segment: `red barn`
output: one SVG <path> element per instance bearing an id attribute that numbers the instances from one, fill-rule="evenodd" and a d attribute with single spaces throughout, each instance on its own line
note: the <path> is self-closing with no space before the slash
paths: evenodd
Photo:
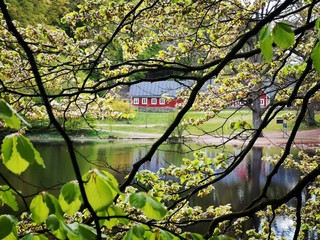
<path id="1" fill-rule="evenodd" d="M 131 99 L 131 104 L 140 108 L 176 108 L 177 104 L 182 102 L 182 100 L 177 98 L 178 91 L 180 91 L 183 89 L 183 85 L 179 84 L 178 82 L 172 81 L 161 81 L 159 82 L 142 82 L 131 86 L 129 92 Z"/>
<path id="2" fill-rule="evenodd" d="M 270 93 L 265 93 L 262 89 L 260 92 L 260 105 L 261 107 L 265 107 L 269 105 L 270 104 L 270 100 L 271 98 L 269 94 Z"/>
<path id="3" fill-rule="evenodd" d="M 262 90 L 260 92 L 260 104 L 261 108 L 263 108 L 267 107 L 270 103 L 271 99 L 271 95 L 274 94 L 273 92 L 269 93 L 267 93 Z M 234 102 L 233 107 L 237 107 L 241 105 L 244 105 L 240 102 Z"/>

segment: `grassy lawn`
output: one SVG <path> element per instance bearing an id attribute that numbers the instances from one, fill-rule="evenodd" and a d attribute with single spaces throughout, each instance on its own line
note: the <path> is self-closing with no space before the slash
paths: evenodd
<path id="1" fill-rule="evenodd" d="M 138 112 L 137 110 L 135 119 L 128 121 L 115 121 L 111 123 L 108 121 L 96 121 L 95 124 L 98 129 L 103 129 L 106 131 L 110 130 L 115 131 L 113 135 L 118 135 L 116 131 L 150 133 L 162 133 L 169 125 L 173 120 L 177 113 L 178 112 L 166 112 L 162 113 L 148 112 Z M 250 110 L 243 110 L 235 112 L 235 110 L 232 109 L 223 111 L 213 118 L 197 126 L 187 126 L 187 131 L 193 134 L 199 134 L 203 133 L 203 130 L 209 132 L 219 129 L 218 133 L 228 134 L 232 132 L 230 125 L 233 122 L 237 122 L 238 120 L 245 121 L 251 125 L 252 119 L 252 114 Z M 277 124 L 275 118 L 265 130 L 266 132 L 279 131 L 283 128 L 283 124 Z M 187 120 L 193 118 L 195 121 L 200 118 L 205 116 L 205 113 L 199 112 L 189 112 L 184 119 Z M 277 117 L 280 117 L 284 114 L 296 114 L 296 111 L 292 110 L 287 110 L 279 113 Z M 291 130 L 295 120 L 287 121 L 288 130 Z M 301 129 L 308 129 L 303 123 Z M 317 116 L 317 121 L 320 121 L 320 113 Z M 223 126 L 223 133 L 221 127 L 221 126 Z"/>
<path id="2" fill-rule="evenodd" d="M 173 121 L 178 111 L 172 112 L 157 113 L 153 112 L 141 112 L 137 111 L 135 119 L 130 120 L 129 122 L 125 120 L 119 121 L 100 120 L 95 120 L 91 122 L 92 125 L 101 138 L 109 138 L 126 137 L 128 132 L 136 133 L 162 134 Z M 184 133 L 185 136 L 188 132 L 192 134 L 203 134 L 204 130 L 206 132 L 216 133 L 226 135 L 230 134 L 233 130 L 229 127 L 232 122 L 245 121 L 251 125 L 252 119 L 252 114 L 250 110 L 243 110 L 235 112 L 234 108 L 228 110 L 224 110 L 213 118 L 203 122 L 203 123 L 196 126 L 192 126 L 188 125 L 187 129 Z M 90 138 L 98 135 L 87 126 L 80 122 L 80 119 L 76 125 L 69 125 L 68 129 L 75 129 L 69 133 L 76 138 L 85 136 Z M 194 118 L 194 122 L 206 115 L 202 112 L 188 112 L 184 119 L 185 121 L 189 121 Z M 284 126 L 281 124 L 277 124 L 275 118 L 264 131 L 267 132 L 281 131 Z M 279 113 L 277 117 L 281 117 L 283 114 L 287 114 L 289 113 L 295 115 L 297 111 L 291 110 L 287 110 Z M 295 120 L 291 120 L 287 124 L 289 132 L 292 128 Z M 304 130 L 310 129 L 304 122 L 299 129 Z M 320 122 L 320 112 L 316 116 L 317 122 Z M 41 133 L 41 126 L 43 127 L 48 126 L 45 124 L 41 125 L 37 124 Z M 54 132 L 46 132 L 51 136 Z M 33 134 L 37 134 L 36 130 Z"/>

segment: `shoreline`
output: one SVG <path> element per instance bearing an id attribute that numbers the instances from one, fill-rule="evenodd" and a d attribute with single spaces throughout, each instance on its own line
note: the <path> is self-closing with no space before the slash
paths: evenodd
<path id="1" fill-rule="evenodd" d="M 127 134 L 127 137 L 113 138 L 99 138 L 98 136 L 94 137 L 87 137 L 83 135 L 78 136 L 74 136 L 70 135 L 71 139 L 75 142 L 79 143 L 90 142 L 99 142 L 103 141 L 116 142 L 116 141 L 153 142 L 157 140 L 162 134 L 151 134 L 135 132 L 120 132 L 123 134 Z M 194 142 L 200 144 L 212 144 L 219 145 L 223 144 L 234 145 L 245 145 L 251 140 L 249 139 L 244 140 L 238 139 L 234 139 L 230 140 L 226 137 L 217 137 L 206 135 L 201 136 L 188 136 L 182 141 L 166 141 L 168 142 L 177 143 L 190 142 Z M 294 139 L 293 146 L 298 146 L 314 148 L 320 147 L 320 129 L 315 129 L 313 130 L 299 131 Z M 256 141 L 254 145 L 256 147 L 272 147 L 270 146 L 278 147 L 285 146 L 289 138 L 289 134 L 285 135 L 281 132 L 271 132 L 269 133 L 265 133 L 263 137 L 259 137 Z M 32 135 L 28 136 L 31 141 L 39 141 L 43 142 L 50 141 L 61 141 L 64 139 L 57 137 L 51 137 L 46 134 L 42 137 L 40 132 L 38 136 Z M 115 131 L 114 131 L 114 133 L 120 133 Z"/>

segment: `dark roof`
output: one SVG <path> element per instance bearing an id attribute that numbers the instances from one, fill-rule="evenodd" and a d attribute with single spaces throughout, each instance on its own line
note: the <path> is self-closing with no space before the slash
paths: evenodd
<path id="1" fill-rule="evenodd" d="M 158 82 L 142 82 L 131 86 L 129 92 L 131 97 L 160 97 L 164 95 L 168 97 L 176 97 L 177 91 L 187 88 L 184 85 L 174 81 L 160 81 Z"/>

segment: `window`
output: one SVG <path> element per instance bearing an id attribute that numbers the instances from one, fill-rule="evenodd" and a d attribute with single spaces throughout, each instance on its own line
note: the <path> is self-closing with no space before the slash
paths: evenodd
<path id="1" fill-rule="evenodd" d="M 157 103 L 157 99 L 156 98 L 152 98 L 151 100 L 151 104 L 154 105 L 158 104 Z"/>
<path id="2" fill-rule="evenodd" d="M 133 104 L 139 104 L 139 98 L 134 98 L 133 100 Z"/>
<path id="3" fill-rule="evenodd" d="M 142 104 L 145 104 L 146 106 L 147 102 L 147 98 L 142 98 Z"/>
<path id="4" fill-rule="evenodd" d="M 260 99 L 260 105 L 263 106 L 264 106 L 264 99 Z"/>
<path id="5" fill-rule="evenodd" d="M 165 103 L 165 102 L 164 98 L 160 98 L 159 104 L 160 103 L 162 105 L 166 104 Z"/>

